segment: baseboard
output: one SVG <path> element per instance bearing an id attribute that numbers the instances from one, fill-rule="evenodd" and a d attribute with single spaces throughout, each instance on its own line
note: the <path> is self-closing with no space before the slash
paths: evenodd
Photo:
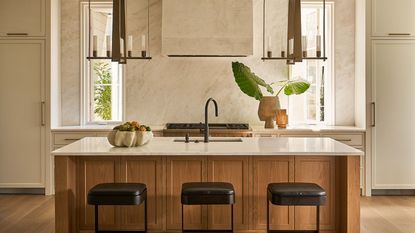
<path id="1" fill-rule="evenodd" d="M 0 194 L 30 194 L 41 195 L 45 195 L 45 188 L 0 188 Z"/>
<path id="2" fill-rule="evenodd" d="M 415 189 L 372 189 L 372 196 L 415 196 Z"/>

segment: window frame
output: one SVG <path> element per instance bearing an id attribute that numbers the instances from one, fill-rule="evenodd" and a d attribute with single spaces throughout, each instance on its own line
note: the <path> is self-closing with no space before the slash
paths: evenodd
<path id="1" fill-rule="evenodd" d="M 323 121 L 314 120 L 296 121 L 291 121 L 290 119 L 290 124 L 326 125 L 335 125 L 335 113 L 336 99 L 335 95 L 336 89 L 335 60 L 335 3 L 332 1 L 326 1 L 326 46 L 330 47 L 329 54 L 326 48 L 326 55 L 329 59 L 326 60 L 325 66 L 330 68 L 330 72 L 331 78 L 327 79 L 327 68 L 325 71 L 326 76 L 325 79 L 325 106 L 325 120 Z M 315 7 L 322 7 L 322 1 L 302 1 L 302 6 Z M 288 111 L 290 115 L 292 111 L 291 106 L 291 99 L 289 96 L 288 101 Z M 294 78 L 292 77 L 293 71 L 293 66 L 289 65 L 289 79 Z M 301 97 L 306 103 L 306 94 L 302 94 Z M 307 113 L 307 108 L 304 108 L 304 117 Z M 316 102 L 319 102 L 319 99 L 316 99 Z M 327 30 L 331 28 L 331 31 Z"/>
<path id="2" fill-rule="evenodd" d="M 102 121 L 93 121 L 91 117 L 92 106 L 91 97 L 94 91 L 94 87 L 92 83 L 91 76 L 92 69 L 88 69 L 90 66 L 90 62 L 85 58 L 89 55 L 88 51 L 89 47 L 88 43 L 89 29 L 89 5 L 87 1 L 80 1 L 80 8 L 81 9 L 80 16 L 80 26 L 81 30 L 80 41 L 80 64 L 81 80 L 80 85 L 81 91 L 80 106 L 80 125 L 105 125 L 116 124 L 124 121 L 126 108 L 125 109 L 125 104 L 126 91 L 125 82 L 126 66 L 120 65 L 122 75 L 120 76 L 121 80 L 120 84 L 122 93 L 121 96 L 121 119 L 118 121 L 109 120 L 109 121 L 104 120 Z M 112 8 L 113 5 L 112 2 L 91 2 L 91 8 Z"/>

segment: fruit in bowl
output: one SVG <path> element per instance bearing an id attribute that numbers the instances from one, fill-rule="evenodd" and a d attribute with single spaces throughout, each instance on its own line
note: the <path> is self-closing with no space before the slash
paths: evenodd
<path id="1" fill-rule="evenodd" d="M 114 127 L 112 131 L 108 134 L 107 138 L 110 144 L 117 147 L 128 147 L 141 146 L 149 142 L 153 138 L 153 134 L 150 127 L 145 125 L 140 125 L 136 120 L 131 122 L 127 122 L 121 125 Z"/>

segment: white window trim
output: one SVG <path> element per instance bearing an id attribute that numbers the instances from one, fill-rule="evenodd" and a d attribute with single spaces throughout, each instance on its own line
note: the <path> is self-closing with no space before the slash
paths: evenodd
<path id="1" fill-rule="evenodd" d="M 80 40 L 80 72 L 81 76 L 80 89 L 81 96 L 80 101 L 80 125 L 102 125 L 119 123 L 125 120 L 126 107 L 125 109 L 126 102 L 125 99 L 126 95 L 125 78 L 126 70 L 126 66 L 123 66 L 123 76 L 121 85 L 122 85 L 122 121 L 89 121 L 89 94 L 87 93 L 91 91 L 91 86 L 89 80 L 89 70 L 87 69 L 89 61 L 85 58 L 89 55 L 88 50 L 88 42 L 87 38 L 89 34 L 89 3 L 84 1 L 80 3 L 80 10 L 81 8 L 80 17 L 80 27 L 81 31 Z M 91 7 L 99 8 L 100 7 L 105 8 L 112 7 L 112 2 L 91 2 Z"/>
<path id="2" fill-rule="evenodd" d="M 331 125 L 335 125 L 336 111 L 336 97 L 335 93 L 336 89 L 335 58 L 335 5 L 333 1 L 326 1 L 326 10 L 328 7 L 328 11 L 325 12 L 332 16 L 330 17 L 326 17 L 326 23 L 330 25 L 332 29 L 330 34 L 326 33 L 326 39 L 331 45 L 331 50 L 330 54 L 325 54 L 330 58 L 326 62 L 331 63 L 327 65 L 331 67 L 331 78 L 329 86 L 330 86 L 330 89 L 325 89 L 330 91 L 327 95 L 328 97 L 327 101 L 325 98 L 325 110 L 327 114 L 324 122 L 319 122 L 315 121 L 311 122 L 291 122 L 297 124 L 306 124 Z M 302 1 L 302 4 L 306 5 L 315 6 L 322 6 L 322 1 Z M 289 77 L 291 77 L 292 70 L 292 66 L 289 66 Z M 288 109 L 290 109 L 290 98 L 288 98 Z"/>

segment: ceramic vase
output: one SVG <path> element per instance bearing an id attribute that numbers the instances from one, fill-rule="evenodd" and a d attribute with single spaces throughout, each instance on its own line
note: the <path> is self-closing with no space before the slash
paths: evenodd
<path id="1" fill-rule="evenodd" d="M 265 121 L 265 128 L 274 128 L 274 120 L 276 119 L 277 113 L 277 112 L 280 108 L 280 102 L 278 96 L 264 96 L 260 101 L 259 105 L 258 114 L 259 118 L 261 121 Z"/>

